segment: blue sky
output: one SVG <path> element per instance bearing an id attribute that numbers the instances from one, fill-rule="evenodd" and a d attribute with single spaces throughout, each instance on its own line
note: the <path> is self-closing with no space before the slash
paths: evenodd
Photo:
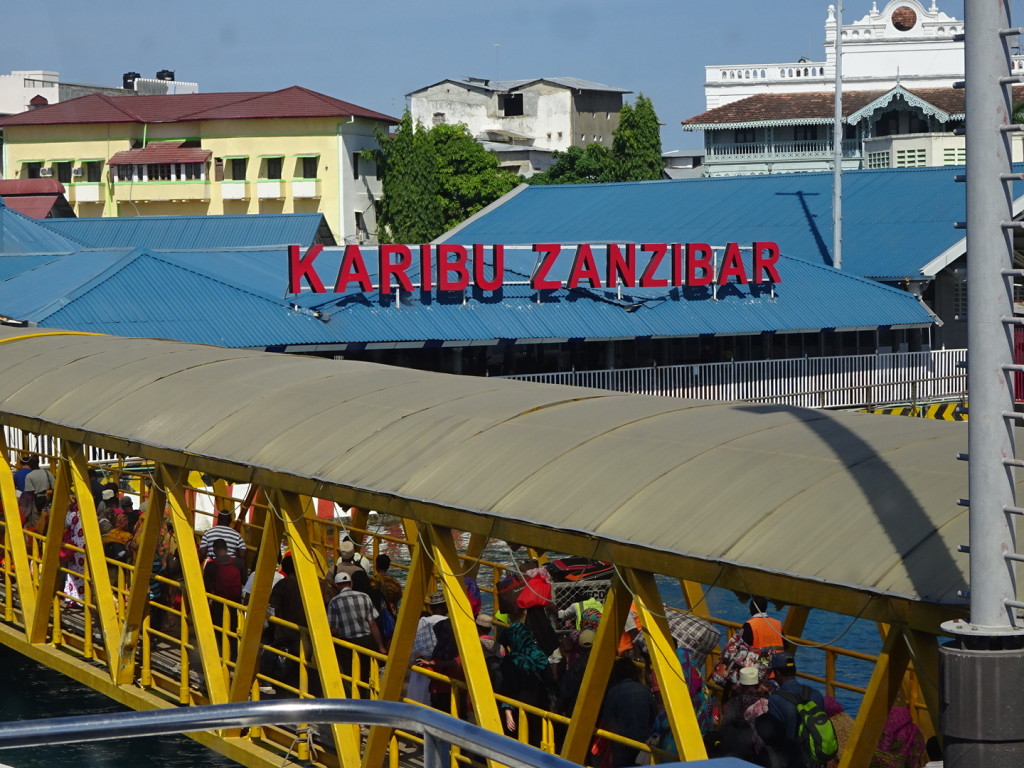
<path id="1" fill-rule="evenodd" d="M 406 93 L 446 78 L 481 77 L 511 79 L 570 75 L 643 93 L 651 98 L 662 123 L 664 149 L 700 146 L 700 134 L 684 133 L 678 123 L 704 110 L 704 65 L 785 62 L 799 59 L 824 60 L 824 25 L 829 0 L 717 0 L 519 0 L 513 4 L 483 0 L 397 0 L 360 3 L 342 0 L 297 0 L 274 3 L 233 0 L 179 0 L 169 3 L 94 0 L 89 3 L 11 1 L 3 9 L 4 44 L 0 50 L 0 74 L 17 69 L 57 69 L 64 81 L 117 86 L 124 72 L 137 71 L 150 78 L 162 68 L 176 71 L 178 79 L 199 82 L 202 91 L 259 91 L 299 85 L 395 116 L 404 110 Z M 844 21 L 853 21 L 870 11 L 871 0 L 844 0 Z M 963 0 L 938 0 L 939 9 L 962 19 Z M 1013 0 L 1016 21 L 1020 19 L 1022 0 Z"/>

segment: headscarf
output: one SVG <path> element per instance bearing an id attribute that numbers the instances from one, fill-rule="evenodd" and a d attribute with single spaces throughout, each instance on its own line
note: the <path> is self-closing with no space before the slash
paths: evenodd
<path id="1" fill-rule="evenodd" d="M 912 719 L 909 708 L 897 705 L 891 709 L 881 738 L 871 764 L 888 768 L 896 764 L 902 768 L 920 768 L 928 761 L 923 735 Z M 898 763 L 893 759 L 898 758 Z"/>

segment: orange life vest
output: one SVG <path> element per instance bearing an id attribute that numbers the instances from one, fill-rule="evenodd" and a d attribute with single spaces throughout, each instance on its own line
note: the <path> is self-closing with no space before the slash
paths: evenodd
<path id="1" fill-rule="evenodd" d="M 781 621 L 768 616 L 754 615 L 747 622 L 751 629 L 752 639 L 751 647 L 758 652 L 769 650 L 774 651 L 784 651 Z"/>

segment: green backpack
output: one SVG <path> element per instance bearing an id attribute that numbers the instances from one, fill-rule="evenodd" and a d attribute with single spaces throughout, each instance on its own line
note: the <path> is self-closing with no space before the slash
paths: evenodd
<path id="1" fill-rule="evenodd" d="M 810 768 L 816 768 L 837 755 L 838 744 L 834 728 L 827 715 L 821 707 L 811 699 L 811 689 L 806 686 L 801 686 L 800 696 L 780 688 L 776 693 L 796 706 L 797 718 L 797 730 L 796 737 L 801 749 L 805 764 Z"/>

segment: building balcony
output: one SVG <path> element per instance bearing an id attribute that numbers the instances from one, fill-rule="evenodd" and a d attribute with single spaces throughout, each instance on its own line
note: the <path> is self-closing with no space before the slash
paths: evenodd
<path id="1" fill-rule="evenodd" d="M 210 184 L 205 181 L 149 181 L 147 182 L 118 182 L 114 184 L 113 193 L 114 200 L 118 202 L 179 202 L 210 201 Z"/>
<path id="2" fill-rule="evenodd" d="M 84 203 L 97 203 L 103 201 L 102 184 L 98 182 L 92 183 L 73 183 L 68 186 L 68 200 L 71 204 Z"/>
<path id="3" fill-rule="evenodd" d="M 716 160 L 727 161 L 777 161 L 811 159 L 827 159 L 832 157 L 834 153 L 832 140 L 808 140 L 804 141 L 780 141 L 706 144 L 705 163 Z M 861 148 L 858 140 L 843 140 L 842 154 L 845 159 L 861 158 Z"/>
<path id="4" fill-rule="evenodd" d="M 320 182 L 318 179 L 296 179 L 291 182 L 292 186 L 292 196 L 296 199 L 312 199 L 321 197 Z"/>
<path id="5" fill-rule="evenodd" d="M 243 180 L 236 181 L 230 180 L 226 180 L 221 183 L 221 196 L 223 200 L 245 200 L 249 199 L 251 195 L 249 183 Z"/>
<path id="6" fill-rule="evenodd" d="M 284 190 L 284 182 L 280 180 L 261 180 L 256 182 L 257 197 L 260 199 L 282 199 L 285 197 Z"/>

